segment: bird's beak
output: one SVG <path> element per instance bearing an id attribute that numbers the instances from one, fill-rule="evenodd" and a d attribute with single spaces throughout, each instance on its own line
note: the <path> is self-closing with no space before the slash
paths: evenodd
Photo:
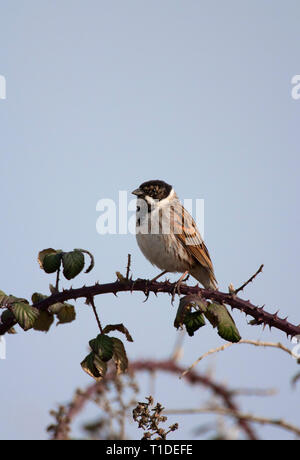
<path id="1" fill-rule="evenodd" d="M 141 189 L 138 188 L 133 191 L 131 193 L 137 196 L 138 197 L 143 195 L 143 193 Z"/>

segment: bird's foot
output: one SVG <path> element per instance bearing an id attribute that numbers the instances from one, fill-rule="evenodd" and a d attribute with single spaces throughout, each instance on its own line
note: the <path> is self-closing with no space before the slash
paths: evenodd
<path id="1" fill-rule="evenodd" d="M 172 291 L 172 297 L 171 301 L 172 305 L 173 305 L 175 298 L 176 292 L 180 297 L 181 293 L 180 290 L 181 284 L 185 282 L 189 278 L 189 274 L 187 270 L 179 279 L 175 284 L 174 282 L 174 287 Z"/>

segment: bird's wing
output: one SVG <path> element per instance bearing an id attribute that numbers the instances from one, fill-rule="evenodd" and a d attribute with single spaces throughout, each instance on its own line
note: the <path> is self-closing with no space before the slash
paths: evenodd
<path id="1" fill-rule="evenodd" d="M 214 272 L 213 267 L 208 250 L 196 226 L 196 224 L 191 216 L 182 205 L 178 205 L 173 208 L 174 218 L 174 231 L 175 235 L 178 239 L 184 246 L 187 251 L 205 268 L 213 275 Z"/>

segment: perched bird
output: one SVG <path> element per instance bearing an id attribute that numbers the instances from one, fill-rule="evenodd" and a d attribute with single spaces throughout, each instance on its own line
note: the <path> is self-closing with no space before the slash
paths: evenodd
<path id="1" fill-rule="evenodd" d="M 154 265 L 164 271 L 152 280 L 153 281 L 168 272 L 178 272 L 183 274 L 177 283 L 181 283 L 186 275 L 190 274 L 200 282 L 206 289 L 217 289 L 217 284 L 212 263 L 207 249 L 192 217 L 181 204 L 172 186 L 161 180 L 152 180 L 143 183 L 131 193 L 137 196 L 136 227 L 136 234 L 137 242 L 144 256 Z"/>

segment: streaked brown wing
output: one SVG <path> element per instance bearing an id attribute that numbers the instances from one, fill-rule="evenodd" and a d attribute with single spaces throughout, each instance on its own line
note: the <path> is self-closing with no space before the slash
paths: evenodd
<path id="1" fill-rule="evenodd" d="M 175 235 L 184 246 L 189 253 L 204 267 L 208 269 L 213 275 L 213 266 L 210 258 L 209 253 L 203 240 L 202 239 L 200 234 L 193 219 L 190 214 L 186 211 L 184 207 L 178 205 L 173 208 L 174 222 L 174 231 Z"/>

